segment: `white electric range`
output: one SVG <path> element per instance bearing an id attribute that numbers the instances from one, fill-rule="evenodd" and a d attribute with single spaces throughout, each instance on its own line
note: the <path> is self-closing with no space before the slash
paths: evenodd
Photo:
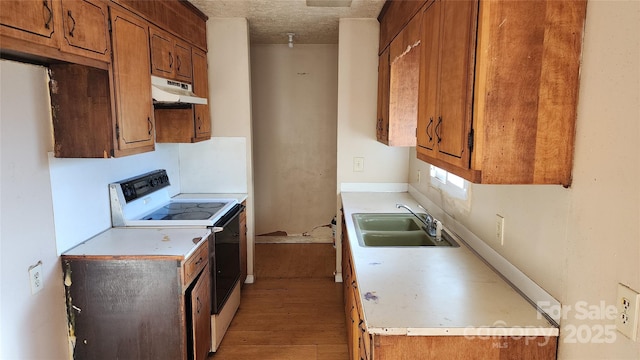
<path id="1" fill-rule="evenodd" d="M 211 351 L 216 351 L 240 303 L 240 230 L 239 216 L 245 207 L 233 198 L 217 198 L 202 194 L 180 194 L 173 197 L 169 196 L 168 188 L 170 183 L 166 170 L 161 169 L 109 184 L 112 222 L 113 227 L 198 228 L 209 228 L 215 233 L 209 245 L 209 259 L 211 275 L 211 318 L 212 340 Z"/>
<path id="2" fill-rule="evenodd" d="M 195 194 L 180 194 L 178 198 L 169 196 L 168 187 L 170 183 L 166 170 L 157 170 L 117 182 L 109 185 L 112 223 L 114 227 L 174 227 L 178 226 L 191 227 L 214 227 L 222 217 L 237 204 L 237 199 L 201 197 Z"/>

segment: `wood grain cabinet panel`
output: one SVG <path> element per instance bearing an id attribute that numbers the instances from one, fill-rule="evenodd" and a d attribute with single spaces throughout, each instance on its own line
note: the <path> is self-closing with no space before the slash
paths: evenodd
<path id="1" fill-rule="evenodd" d="M 418 127 L 418 138 L 425 143 L 419 143 L 419 148 L 425 148 L 424 153 L 458 167 L 468 168 L 470 153 L 468 138 L 471 128 L 473 77 L 477 12 L 478 1 L 460 1 L 440 0 L 434 2 L 423 11 L 422 18 L 424 44 L 420 77 L 422 84 L 419 105 L 421 120 Z"/>
<path id="2" fill-rule="evenodd" d="M 418 102 L 421 38 L 421 16 L 414 16 L 394 39 L 389 48 L 389 70 L 388 113 L 388 124 L 386 128 L 386 138 L 382 141 L 389 146 L 416 146 L 416 131 L 418 112 Z"/>
<path id="3" fill-rule="evenodd" d="M 389 102 L 390 80 L 390 76 L 389 49 L 385 49 L 379 56 L 378 75 L 377 113 L 376 136 L 377 140 L 388 145 L 389 119 Z"/>
<path id="4" fill-rule="evenodd" d="M 0 2 L 0 22 L 2 34 L 36 43 L 45 44 L 53 47 L 57 47 L 57 39 L 54 35 L 59 19 L 58 13 L 54 7 L 54 0 L 32 1 L 17 0 L 17 1 L 4 0 Z"/>
<path id="5" fill-rule="evenodd" d="M 116 135 L 119 153 L 130 154 L 154 150 L 154 123 L 151 90 L 149 38 L 148 26 L 145 22 L 131 14 L 112 7 L 111 11 L 113 58 L 113 73 L 116 103 Z"/>
<path id="6" fill-rule="evenodd" d="M 177 40 L 174 47 L 176 56 L 175 73 L 176 79 L 187 82 L 192 82 L 192 53 L 191 46 L 183 42 Z"/>
<path id="7" fill-rule="evenodd" d="M 207 360 L 211 346 L 211 303 L 210 299 L 211 293 L 211 281 L 209 264 L 203 270 L 189 295 L 190 299 L 190 305 L 192 324 L 191 330 L 192 346 L 190 350 L 193 352 L 193 356 L 188 356 L 189 359 L 198 360 Z"/>
<path id="8" fill-rule="evenodd" d="M 207 50 L 206 31 L 206 22 L 208 17 L 188 1 L 164 0 L 111 0 L 130 10 L 139 14 L 150 21 L 154 25 L 167 31 L 205 51 Z"/>
<path id="9" fill-rule="evenodd" d="M 86 65 L 99 68 L 107 69 L 111 59 L 108 22 L 108 12 L 106 3 L 101 0 L 72 0 L 8 1 L 2 0 L 0 4 L 0 52 L 8 54 L 13 58 L 26 58 L 39 63 L 57 63 L 61 61 Z"/>
<path id="10" fill-rule="evenodd" d="M 179 40 L 170 34 L 154 27 L 150 27 L 151 67 L 152 74 L 157 76 L 192 83 L 192 63 L 191 46 Z"/>
<path id="11" fill-rule="evenodd" d="M 196 104 L 183 107 L 172 107 L 166 108 L 160 107 L 156 107 L 155 111 L 156 133 L 156 141 L 160 143 L 192 143 L 210 139 L 211 137 L 211 122 L 208 105 L 200 105 Z M 199 97 L 208 98 L 208 70 L 206 53 L 196 48 L 192 48 L 192 54 L 193 92 Z"/>
<path id="12" fill-rule="evenodd" d="M 208 259 L 205 266 L 190 284 L 182 284 L 184 258 L 176 256 L 151 256 L 61 255 L 63 269 L 69 331 L 77 340 L 73 349 L 73 358 L 97 360 L 117 359 L 204 360 L 208 358 L 211 345 L 210 278 Z M 201 246 L 208 253 L 206 240 Z"/>
<path id="13" fill-rule="evenodd" d="M 477 183 L 500 184 L 553 184 L 570 185 L 575 132 L 578 87 L 586 4 L 585 0 L 515 2 L 506 0 L 492 1 L 469 1 L 437 0 L 423 11 L 423 41 L 418 118 L 418 158 Z"/>
<path id="14" fill-rule="evenodd" d="M 108 29 L 109 16 L 107 6 L 104 2 L 95 0 L 62 0 L 61 15 L 63 27 L 63 41 L 61 41 L 61 50 L 67 52 L 79 55 L 90 57 L 110 63 L 111 52 L 110 51 L 110 41 Z"/>
<path id="15" fill-rule="evenodd" d="M 193 69 L 193 91 L 198 96 L 208 99 L 208 71 L 207 56 L 205 52 L 194 48 L 192 53 Z M 195 113 L 194 117 L 195 125 L 195 140 L 199 141 L 209 139 L 211 136 L 211 121 L 208 104 L 204 105 L 195 105 Z"/>

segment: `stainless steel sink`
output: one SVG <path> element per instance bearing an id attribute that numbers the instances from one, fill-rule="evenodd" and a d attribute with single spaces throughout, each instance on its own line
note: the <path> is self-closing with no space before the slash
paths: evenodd
<path id="1" fill-rule="evenodd" d="M 426 246 L 435 247 L 457 247 L 459 246 L 446 231 L 442 231 L 441 239 L 437 239 L 428 235 L 423 229 L 423 225 L 411 214 L 391 213 L 359 213 L 353 215 L 354 222 L 359 244 L 365 247 L 408 247 L 415 246 L 422 247 Z"/>

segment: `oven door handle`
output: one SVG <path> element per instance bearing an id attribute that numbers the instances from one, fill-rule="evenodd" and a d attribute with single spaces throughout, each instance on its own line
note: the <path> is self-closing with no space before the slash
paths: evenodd
<path id="1" fill-rule="evenodd" d="M 235 206 L 229 211 L 233 211 L 235 210 L 236 211 L 230 215 L 232 216 L 229 216 L 227 221 L 223 224 L 217 223 L 214 225 L 214 229 L 220 227 L 218 228 L 223 228 L 225 227 L 243 211 L 244 211 L 246 207 L 242 204 L 238 204 Z M 226 217 L 226 215 L 222 217 Z"/>

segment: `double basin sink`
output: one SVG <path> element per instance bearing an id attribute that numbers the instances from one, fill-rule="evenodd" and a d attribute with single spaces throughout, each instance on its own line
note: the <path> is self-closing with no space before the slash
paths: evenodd
<path id="1" fill-rule="evenodd" d="M 356 232 L 359 244 L 365 247 L 460 247 L 447 232 L 443 230 L 440 239 L 430 236 L 424 229 L 424 225 L 411 214 L 393 213 L 355 213 L 353 217 Z M 418 216 L 425 216 L 425 214 L 418 214 Z"/>

